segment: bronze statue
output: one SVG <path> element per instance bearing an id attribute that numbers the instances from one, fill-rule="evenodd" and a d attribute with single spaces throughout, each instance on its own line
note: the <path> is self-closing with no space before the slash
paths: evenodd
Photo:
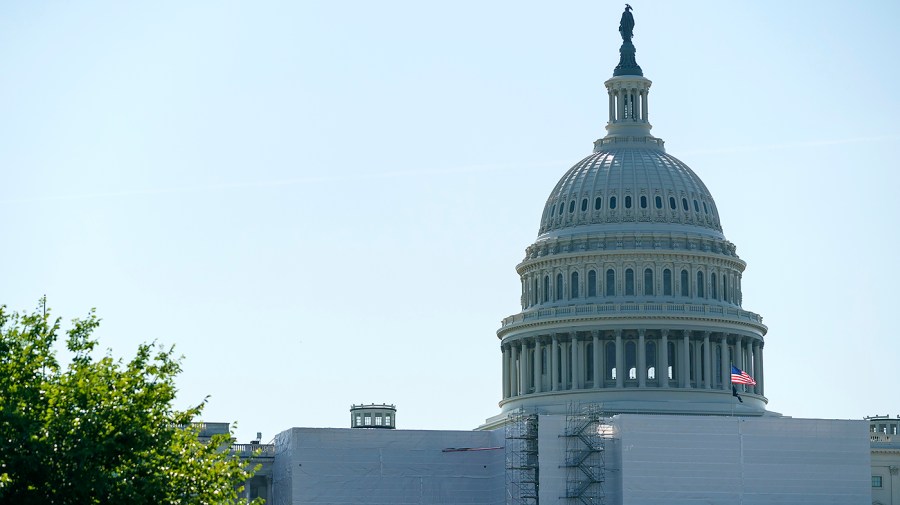
<path id="1" fill-rule="evenodd" d="M 626 4 L 625 10 L 622 15 L 620 22 L 619 30 L 624 42 L 630 43 L 633 36 L 634 20 L 633 16 L 631 13 L 632 7 L 628 4 Z"/>

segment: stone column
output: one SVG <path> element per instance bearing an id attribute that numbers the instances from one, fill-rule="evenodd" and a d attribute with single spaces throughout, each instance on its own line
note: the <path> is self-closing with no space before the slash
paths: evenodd
<path id="1" fill-rule="evenodd" d="M 514 344 L 510 344 L 511 351 L 510 374 L 510 390 L 511 396 L 519 396 L 518 371 L 518 348 Z"/>
<path id="2" fill-rule="evenodd" d="M 764 396 L 764 361 L 763 356 L 764 346 L 764 342 L 760 342 L 759 347 L 758 375 L 754 378 L 757 380 L 758 395 Z"/>
<path id="3" fill-rule="evenodd" d="M 520 395 L 527 394 L 528 390 L 527 384 L 528 362 L 528 348 L 525 339 L 522 339 L 520 344 L 519 359 L 519 389 Z"/>
<path id="4" fill-rule="evenodd" d="M 751 369 L 748 373 L 755 379 L 755 373 L 753 370 L 754 365 L 753 362 L 753 354 L 752 347 L 753 343 L 752 339 L 748 338 L 745 344 L 744 354 L 747 368 Z M 755 386 L 746 386 L 745 391 L 751 392 L 755 392 Z"/>
<path id="5" fill-rule="evenodd" d="M 622 330 L 615 330 L 615 341 L 616 363 L 616 388 L 624 388 L 624 352 L 622 340 Z"/>
<path id="6" fill-rule="evenodd" d="M 509 398 L 510 396 L 509 368 L 510 352 L 508 346 L 503 345 L 502 348 L 502 395 L 504 399 Z"/>
<path id="7" fill-rule="evenodd" d="M 710 332 L 706 331 L 703 334 L 704 369 L 704 383 L 706 389 L 712 389 L 712 368 L 711 363 Z"/>
<path id="8" fill-rule="evenodd" d="M 572 378 L 571 383 L 571 389 L 581 389 L 581 367 L 579 361 L 579 357 L 581 354 L 579 347 L 580 343 L 577 337 L 577 332 L 571 332 L 571 350 L 571 374 Z"/>
<path id="9" fill-rule="evenodd" d="M 690 388 L 690 370 L 691 366 L 690 362 L 689 331 L 683 331 L 682 361 L 683 365 L 682 369 L 681 386 L 683 388 Z"/>
<path id="10" fill-rule="evenodd" d="M 696 388 L 702 388 L 701 379 L 701 361 L 701 350 L 699 344 L 699 340 L 695 340 L 696 344 L 698 344 L 694 346 L 694 353 L 693 360 L 694 364 L 693 368 L 694 372 L 694 380 L 692 386 Z"/>
<path id="11" fill-rule="evenodd" d="M 593 362 L 594 378 L 594 388 L 600 388 L 603 382 L 604 376 L 601 364 L 602 364 L 602 352 L 599 337 L 599 331 L 595 330 L 592 333 L 593 357 L 592 355 Z"/>
<path id="12" fill-rule="evenodd" d="M 647 369 L 646 364 L 645 329 L 639 329 L 638 332 L 637 366 L 638 372 L 638 387 L 642 388 L 646 387 L 646 379 Z"/>
<path id="13" fill-rule="evenodd" d="M 643 101 L 642 105 L 643 117 L 644 122 L 649 122 L 648 95 L 648 90 L 643 90 Z"/>
<path id="14" fill-rule="evenodd" d="M 757 383 L 754 389 L 754 393 L 759 394 L 761 381 L 761 374 L 759 373 L 760 347 L 760 343 L 754 340 L 753 347 L 753 355 L 754 369 L 752 374 Z"/>
<path id="15" fill-rule="evenodd" d="M 724 390 L 730 390 L 730 365 L 728 343 L 727 339 L 728 335 L 723 332 L 721 339 L 721 345 L 720 349 L 721 353 L 722 371 L 721 370 L 722 376 L 721 378 L 722 382 L 721 388 Z"/>
<path id="16" fill-rule="evenodd" d="M 538 393 L 542 391 L 542 374 L 541 372 L 543 364 L 542 359 L 542 346 L 539 337 L 535 337 L 535 344 L 533 376 L 534 378 L 534 392 Z"/>
<path id="17" fill-rule="evenodd" d="M 551 348 L 550 357 L 551 361 L 550 366 L 551 377 L 550 379 L 551 391 L 557 391 L 559 386 L 558 385 L 559 369 L 558 371 L 559 358 L 558 360 L 559 352 L 559 344 L 557 335 L 553 333 L 551 342 L 552 350 Z"/>
<path id="18" fill-rule="evenodd" d="M 658 354 L 658 359 L 660 371 L 657 375 L 661 380 L 660 384 L 664 389 L 669 387 L 668 369 L 669 367 L 668 352 L 668 336 L 669 330 L 664 328 L 661 332 L 661 345 Z"/>
<path id="19" fill-rule="evenodd" d="M 743 337 L 739 335 L 736 335 L 735 343 L 735 347 L 734 366 L 744 371 L 743 358 Z M 737 387 L 739 392 L 745 391 L 744 385 L 738 384 Z"/>
<path id="20" fill-rule="evenodd" d="M 613 90 L 608 90 L 609 100 L 609 121 L 610 123 L 614 122 L 615 106 L 615 99 Z"/>

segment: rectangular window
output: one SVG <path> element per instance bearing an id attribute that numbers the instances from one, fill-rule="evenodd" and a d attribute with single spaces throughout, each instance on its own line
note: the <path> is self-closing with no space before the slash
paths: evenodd
<path id="1" fill-rule="evenodd" d="M 377 426 L 381 426 L 382 424 L 383 419 L 381 415 L 380 414 L 376 414 L 375 419 L 375 425 Z"/>
<path id="2" fill-rule="evenodd" d="M 356 420 L 355 425 L 358 426 L 362 425 L 362 416 L 358 414 L 356 416 Z"/>
<path id="3" fill-rule="evenodd" d="M 370 414 L 365 414 L 364 419 L 364 425 L 366 426 L 370 426 L 372 420 Z"/>
<path id="4" fill-rule="evenodd" d="M 872 476 L 872 487 L 875 488 L 882 488 L 882 476 Z"/>
<path id="5" fill-rule="evenodd" d="M 385 414 L 385 425 L 387 426 L 391 426 L 391 415 L 389 414 Z"/>

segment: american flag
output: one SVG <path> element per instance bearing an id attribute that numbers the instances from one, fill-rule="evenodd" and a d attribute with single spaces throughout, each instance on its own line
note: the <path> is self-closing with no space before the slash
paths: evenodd
<path id="1" fill-rule="evenodd" d="M 750 375 L 743 371 L 732 365 L 731 370 L 731 382 L 734 384 L 739 384 L 756 385 L 756 382 Z"/>

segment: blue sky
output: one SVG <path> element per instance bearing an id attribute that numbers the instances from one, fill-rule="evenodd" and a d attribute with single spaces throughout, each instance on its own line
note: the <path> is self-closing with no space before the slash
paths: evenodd
<path id="1" fill-rule="evenodd" d="M 544 2 L 81 2 L 6 2 L 0 5 L 0 237 L 0 302 L 12 309 L 30 309 L 44 293 L 57 314 L 68 320 L 96 307 L 104 321 L 98 333 L 103 346 L 127 357 L 142 340 L 173 344 L 185 356 L 179 403 L 194 404 L 211 395 L 205 419 L 238 422 L 242 442 L 261 430 L 266 440 L 290 426 L 348 426 L 350 403 L 395 402 L 401 428 L 472 428 L 500 410 L 500 354 L 495 332 L 501 319 L 518 311 L 519 281 L 514 269 L 535 237 L 544 202 L 558 178 L 604 134 L 607 80 L 618 59 L 620 3 L 574 1 L 551 5 Z M 760 313 L 768 327 L 765 385 L 770 409 L 797 417 L 852 418 L 900 411 L 896 398 L 896 311 L 898 190 L 900 4 L 893 2 L 657 2 L 634 3 L 636 59 L 652 81 L 649 119 L 670 153 L 694 168 L 716 199 L 726 236 L 749 265 L 743 278 L 744 308 Z"/>

